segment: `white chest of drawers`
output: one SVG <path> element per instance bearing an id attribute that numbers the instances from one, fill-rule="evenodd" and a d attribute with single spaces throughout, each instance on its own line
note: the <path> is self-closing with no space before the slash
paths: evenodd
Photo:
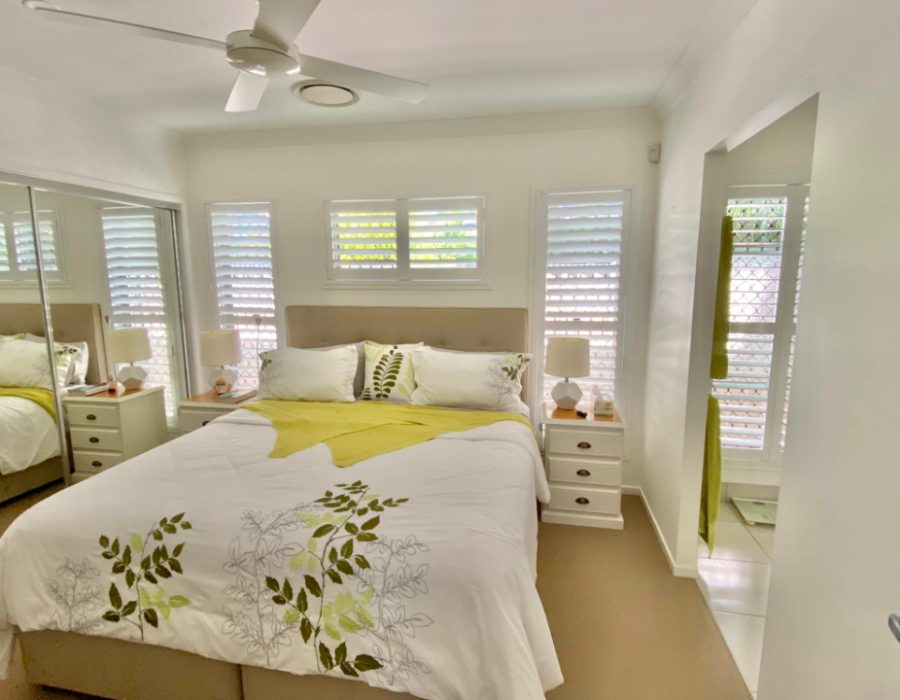
<path id="1" fill-rule="evenodd" d="M 617 417 L 607 420 L 602 419 L 580 418 L 572 411 L 554 411 L 555 404 L 544 405 L 543 422 L 544 454 L 551 495 L 550 505 L 542 512 L 543 521 L 553 523 L 621 529 L 625 526 L 621 511 L 622 464 L 625 424 Z"/>
<path id="2" fill-rule="evenodd" d="M 115 394 L 107 392 L 91 396 L 64 397 L 63 401 L 72 449 L 74 468 L 73 481 L 77 482 L 103 471 L 165 442 L 167 438 L 167 428 L 162 387 L 151 387 L 138 390 Z"/>

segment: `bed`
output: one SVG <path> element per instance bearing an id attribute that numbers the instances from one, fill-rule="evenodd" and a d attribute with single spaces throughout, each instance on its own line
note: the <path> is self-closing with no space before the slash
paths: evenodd
<path id="1" fill-rule="evenodd" d="M 59 437 L 56 423 L 45 410 L 29 400 L 4 397 L 0 403 L 0 503 L 62 478 L 62 461 L 59 455 Z M 74 341 L 87 343 L 89 352 L 88 382 L 100 382 L 107 374 L 107 364 L 103 334 L 103 324 L 99 304 L 55 304 L 50 306 L 55 338 L 59 342 Z M 0 304 L 0 335 L 28 333 L 44 336 L 43 310 L 40 304 Z"/>
<path id="2" fill-rule="evenodd" d="M 240 410 L 40 503 L 15 522 L 0 543 L 0 652 L 8 656 L 17 625 L 29 681 L 116 698 L 404 698 L 536 698 L 562 681 L 549 629 L 535 589 L 537 526 L 534 501 L 547 498 L 547 487 L 533 434 L 527 426 L 509 421 L 448 435 L 338 470 L 324 444 L 279 460 L 267 459 L 276 432 L 266 420 Z M 525 350 L 528 336 L 526 311 L 519 309 L 387 309 L 336 307 L 287 307 L 286 328 L 289 345 L 312 348 L 371 339 L 398 342 L 417 340 L 457 350 Z M 303 584 L 312 567 L 315 540 L 330 538 L 342 495 L 369 507 L 377 493 L 379 512 L 350 513 L 357 535 L 340 546 L 340 556 L 355 564 L 339 568 L 345 580 Z M 149 541 L 165 571 L 141 598 L 164 617 L 137 624 L 120 567 L 126 545 L 146 558 Z M 314 629 L 302 630 L 307 607 L 320 611 Z M 300 600 L 300 590 L 324 602 Z"/>

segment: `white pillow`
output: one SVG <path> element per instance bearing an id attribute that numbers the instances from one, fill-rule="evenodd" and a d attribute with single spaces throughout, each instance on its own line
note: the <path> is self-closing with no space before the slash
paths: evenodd
<path id="1" fill-rule="evenodd" d="M 410 351 L 423 347 L 423 343 L 394 345 L 377 343 L 373 341 L 365 341 L 364 349 L 365 361 L 365 377 L 364 388 L 360 397 L 364 400 L 386 400 L 401 403 L 410 403 L 415 384 Z"/>
<path id="2" fill-rule="evenodd" d="M 36 343 L 17 338 L 4 337 L 0 342 L 0 386 L 7 387 L 39 388 L 52 389 L 53 383 L 50 372 L 50 365 L 46 347 Z"/>
<path id="3" fill-rule="evenodd" d="M 68 366 L 67 375 L 63 382 L 64 386 L 86 383 L 86 376 L 89 364 L 89 348 L 87 342 L 56 342 L 57 362 L 62 353 L 68 354 L 71 361 Z M 31 342 L 46 343 L 45 337 L 28 333 L 24 335 L 24 339 Z"/>
<path id="4" fill-rule="evenodd" d="M 516 353 L 479 353 L 439 351 L 429 347 L 412 350 L 412 360 L 417 387 L 412 396 L 412 403 L 419 405 L 434 405 L 516 412 L 528 416 L 528 406 L 521 400 L 521 378 L 531 358 L 530 354 Z"/>
<path id="5" fill-rule="evenodd" d="M 284 400 L 354 402 L 354 383 L 358 362 L 358 352 L 355 344 L 329 350 L 282 348 L 260 354 L 262 360 L 257 397 Z"/>

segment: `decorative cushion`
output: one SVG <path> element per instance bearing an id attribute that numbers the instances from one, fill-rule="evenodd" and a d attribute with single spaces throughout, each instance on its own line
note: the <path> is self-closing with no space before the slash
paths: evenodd
<path id="1" fill-rule="evenodd" d="M 358 354 L 355 344 L 328 350 L 282 348 L 261 353 L 262 362 L 259 377 L 258 398 L 289 400 L 351 402 L 355 400 L 353 387 L 358 363 Z"/>
<path id="2" fill-rule="evenodd" d="M 57 354 L 57 364 L 58 370 L 61 363 L 60 357 L 64 354 L 69 356 L 71 360 L 68 364 L 66 380 L 62 386 L 85 383 L 89 364 L 89 348 L 86 342 L 56 342 L 55 346 Z M 23 336 L 25 340 L 42 344 L 46 342 L 45 337 L 28 333 Z"/>
<path id="3" fill-rule="evenodd" d="M 422 343 L 398 345 L 386 345 L 367 340 L 364 345 L 365 363 L 365 384 L 360 398 L 364 400 L 385 400 L 409 404 L 415 387 L 410 351 L 422 347 Z"/>
<path id="4" fill-rule="evenodd" d="M 411 351 L 416 386 L 411 402 L 418 405 L 431 405 L 517 412 L 527 416 L 529 412 L 527 406 L 521 399 L 521 380 L 532 355 L 521 353 L 479 353 L 442 351 L 426 347 Z"/>

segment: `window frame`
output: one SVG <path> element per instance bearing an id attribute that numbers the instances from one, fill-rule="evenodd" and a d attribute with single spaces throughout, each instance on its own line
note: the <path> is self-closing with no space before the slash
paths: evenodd
<path id="1" fill-rule="evenodd" d="M 231 324 L 223 324 L 218 295 L 218 280 L 216 272 L 215 247 L 213 235 L 212 208 L 218 205 L 230 206 L 249 205 L 265 205 L 269 211 L 269 237 L 272 254 L 272 287 L 274 306 L 274 316 L 271 324 L 275 330 L 275 348 L 280 347 L 284 336 L 281 310 L 278 299 L 278 258 L 276 254 L 278 221 L 279 215 L 275 197 L 243 197 L 241 198 L 220 198 L 204 199 L 203 204 L 204 227 L 206 231 L 207 268 L 210 276 L 209 313 L 208 318 L 213 319 L 212 327 L 218 329 L 233 329 Z"/>
<path id="2" fill-rule="evenodd" d="M 30 221 L 31 211 L 0 211 L 0 216 L 11 269 L 7 271 L 0 271 L 0 288 L 37 287 L 36 270 L 23 271 L 18 268 L 17 257 L 18 253 L 15 243 L 15 222 L 24 217 Z M 41 215 L 49 215 L 53 228 L 53 244 L 58 270 L 45 273 L 45 280 L 48 287 L 67 288 L 71 286 L 68 276 L 68 261 L 61 231 L 61 216 L 57 206 L 39 208 L 37 212 L 39 223 Z"/>
<path id="3" fill-rule="evenodd" d="M 547 376 L 544 371 L 546 327 L 545 312 L 549 199 L 554 196 L 565 195 L 597 195 L 608 201 L 624 200 L 622 223 L 621 247 L 619 262 L 619 304 L 616 328 L 616 350 L 614 388 L 617 411 L 624 416 L 630 407 L 630 388 L 625 359 L 625 350 L 628 312 L 627 299 L 630 294 L 630 266 L 632 262 L 630 252 L 634 235 L 633 225 L 635 202 L 639 200 L 638 188 L 631 185 L 573 188 L 560 188 L 537 190 L 534 196 L 534 219 L 532 245 L 534 261 L 531 280 L 532 298 L 530 313 L 532 334 L 532 359 L 531 405 L 540 407 L 545 399 L 544 386 Z M 534 411 L 534 420 L 540 420 L 540 411 Z"/>
<path id="4" fill-rule="evenodd" d="M 391 287 L 409 289 L 419 286 L 437 290 L 443 285 L 456 289 L 461 287 L 476 288 L 487 288 L 487 259 L 485 242 L 488 228 L 487 197 L 481 193 L 462 195 L 348 198 L 327 199 L 323 201 L 325 240 L 324 252 L 326 272 L 326 287 L 338 288 L 348 286 L 356 288 L 370 286 L 377 288 L 387 288 Z M 410 264 L 409 212 L 411 202 L 437 202 L 450 200 L 473 201 L 477 212 L 477 264 L 475 268 L 444 269 L 411 269 Z M 396 212 L 397 258 L 397 268 L 378 270 L 357 270 L 336 268 L 333 257 L 332 218 L 336 204 L 346 204 L 348 209 L 364 207 L 367 203 L 388 205 L 392 204 Z"/>
<path id="5" fill-rule="evenodd" d="M 810 185 L 730 186 L 726 189 L 723 208 L 726 213 L 730 199 L 761 198 L 786 198 L 786 213 L 781 250 L 780 271 L 775 320 L 764 324 L 744 323 L 731 323 L 748 329 L 735 331 L 741 333 L 771 334 L 773 338 L 765 423 L 762 448 L 736 447 L 722 448 L 724 466 L 731 468 L 766 468 L 777 469 L 782 461 L 784 450 L 781 444 L 782 424 L 788 399 L 787 390 L 792 340 L 796 337 L 795 308 L 800 269 L 800 257 L 806 211 L 805 201 L 810 195 Z M 771 327 L 771 331 L 763 330 L 761 326 Z"/>

